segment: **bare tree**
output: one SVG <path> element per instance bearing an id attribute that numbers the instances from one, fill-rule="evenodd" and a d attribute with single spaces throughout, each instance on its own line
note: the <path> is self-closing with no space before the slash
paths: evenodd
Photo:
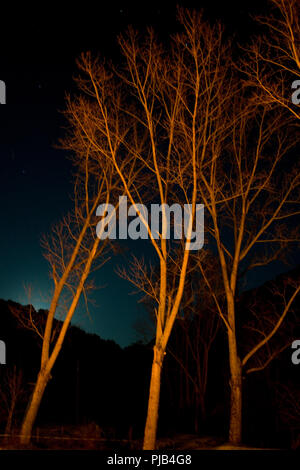
<path id="1" fill-rule="evenodd" d="M 29 318 L 21 320 L 25 326 L 34 330 L 40 338 L 42 343 L 40 368 L 30 401 L 25 414 L 21 429 L 21 444 L 29 444 L 33 427 L 46 386 L 51 377 L 51 372 L 60 352 L 69 326 L 81 296 L 87 301 L 87 291 L 93 286 L 86 281 L 92 270 L 102 265 L 108 259 L 107 252 L 107 243 L 101 240 L 101 230 L 98 237 L 96 233 L 96 222 L 95 211 L 101 201 L 107 206 L 112 201 L 113 185 L 113 167 L 107 162 L 103 163 L 102 168 L 98 167 L 98 178 L 93 180 L 93 156 L 87 143 L 80 139 L 74 122 L 77 118 L 72 106 L 68 106 L 66 113 L 70 123 L 70 132 L 62 143 L 65 148 L 72 151 L 76 172 L 74 188 L 74 210 L 59 223 L 54 226 L 49 234 L 42 239 L 44 254 L 50 265 L 50 275 L 53 281 L 53 292 L 49 310 L 46 314 L 46 318 L 39 322 L 29 310 Z M 60 322 L 55 322 L 55 316 L 60 318 Z"/>
<path id="2" fill-rule="evenodd" d="M 14 423 L 17 406 L 27 398 L 27 393 L 26 386 L 23 379 L 23 375 L 21 370 L 17 370 L 16 366 L 11 367 L 6 370 L 2 381 L 2 385 L 0 391 L 0 395 L 2 403 L 6 409 L 7 415 L 6 419 L 5 434 L 7 435 L 11 434 Z"/>
<path id="3" fill-rule="evenodd" d="M 206 156 L 210 138 L 216 131 L 213 123 L 219 114 L 223 103 L 233 94 L 233 88 L 224 88 L 225 78 L 229 68 L 228 47 L 222 45 L 222 31 L 218 24 L 214 29 L 204 22 L 200 14 L 179 10 L 179 18 L 184 32 L 175 36 L 170 44 L 163 49 L 150 29 L 143 42 L 132 29 L 126 37 L 120 37 L 119 42 L 124 60 L 123 67 L 116 70 L 91 59 L 90 55 L 84 55 L 81 59 L 81 69 L 86 74 L 79 84 L 90 101 L 89 107 L 82 103 L 81 133 L 89 142 L 91 147 L 100 157 L 111 161 L 123 186 L 123 191 L 142 222 L 140 230 L 144 238 L 148 237 L 158 258 L 159 268 L 158 282 L 154 285 L 138 259 L 131 280 L 153 297 L 155 303 L 156 333 L 143 449 L 155 449 L 162 365 L 167 345 L 182 299 L 190 252 L 192 231 L 196 221 L 199 155 Z M 168 240 L 168 207 L 175 203 L 187 204 L 189 208 L 189 221 L 180 255 L 172 256 L 173 246 Z M 144 205 L 149 199 L 149 187 L 153 201 L 159 203 L 162 220 L 161 227 L 154 230 L 145 214 Z M 96 132 L 91 132 L 88 122 L 94 122 Z M 174 269 L 179 274 L 174 277 Z M 211 157 L 207 156 L 206 165 Z"/>
<path id="4" fill-rule="evenodd" d="M 241 359 L 238 332 L 236 326 L 236 314 L 235 301 L 239 278 L 243 272 L 266 265 L 279 258 L 289 245 L 299 241 L 299 229 L 293 225 L 299 213 L 299 194 L 300 180 L 298 163 L 289 158 L 289 151 L 296 143 L 292 122 L 281 108 L 274 114 L 268 106 L 257 106 L 241 92 L 237 99 L 233 100 L 227 115 L 229 123 L 232 123 L 232 135 L 221 144 L 219 139 L 212 140 L 211 151 L 215 157 L 201 173 L 200 191 L 209 216 L 206 220 L 206 225 L 216 243 L 224 285 L 227 307 L 224 313 L 216 298 L 216 307 L 227 329 L 229 353 L 231 398 L 231 406 L 229 440 L 236 444 L 241 441 L 242 421 L 242 370 L 250 358 L 269 342 L 280 327 L 300 289 L 298 285 L 292 293 L 285 307 L 268 333 Z M 226 124 L 225 111 L 218 124 L 221 131 Z"/>
<path id="5" fill-rule="evenodd" d="M 256 201 L 262 201 L 262 191 L 269 194 L 270 200 L 276 193 L 277 205 L 270 204 L 264 210 L 259 212 L 263 217 L 263 221 L 252 244 L 248 242 L 249 249 L 241 251 L 243 261 L 258 243 L 272 242 L 278 246 L 269 257 L 264 256 L 260 261 L 260 253 L 251 265 L 257 267 L 281 257 L 287 249 L 288 242 L 299 242 L 299 233 L 293 229 L 293 224 L 297 225 L 296 218 L 299 213 L 297 206 L 299 202 L 299 166 L 292 161 L 282 165 L 280 153 L 284 154 L 291 145 L 295 147 L 299 141 L 299 129 L 297 125 L 300 116 L 298 112 L 300 80 L 300 3 L 296 0 L 269 0 L 270 10 L 268 15 L 254 17 L 261 29 L 259 37 L 255 39 L 250 47 L 243 50 L 243 57 L 240 69 L 245 75 L 245 85 L 251 87 L 251 101 L 262 105 L 266 117 L 271 110 L 275 113 L 270 119 L 281 119 L 281 129 L 284 125 L 290 134 L 288 127 L 294 127 L 290 143 L 279 137 L 277 149 L 281 149 L 279 153 L 274 151 L 276 155 L 272 165 L 270 174 L 267 178 L 263 178 L 267 184 L 259 184 L 262 188 L 261 195 Z M 274 334 L 278 335 L 281 326 L 299 290 L 299 285 L 294 285 L 294 289 L 289 298 L 284 293 L 276 291 L 276 295 L 283 297 L 285 304 L 280 312 L 274 308 L 269 316 L 263 315 L 263 319 L 256 315 L 254 322 L 259 332 L 263 337 L 244 357 L 241 365 L 245 366 L 249 359 L 254 360 L 255 365 L 247 369 L 248 373 L 265 368 L 280 351 L 279 347 L 272 349 L 270 345 Z M 275 193 L 269 185 L 275 175 L 278 175 Z M 279 170 L 287 172 L 286 178 L 278 178 Z M 282 345 L 283 349 L 288 345 L 290 337 L 288 334 Z M 258 141 L 263 142 L 263 127 Z M 283 183 L 282 191 L 277 188 Z M 271 229 L 273 233 L 271 237 L 268 236 Z M 294 124 L 288 117 L 294 118 Z M 269 322 L 268 329 L 265 321 Z M 277 311 L 277 318 L 273 315 Z M 283 220 L 287 223 L 282 225 Z"/>
<path id="6" fill-rule="evenodd" d="M 243 51 L 248 53 L 242 62 L 242 70 L 246 72 L 248 84 L 252 86 L 255 91 L 253 99 L 277 107 L 282 107 L 288 111 L 295 118 L 300 119 L 298 107 L 294 105 L 299 103 L 300 75 L 300 5 L 298 0 L 270 0 L 270 13 L 266 16 L 258 16 L 254 19 L 259 23 L 262 31 L 260 36 L 254 40 L 252 46 Z M 296 100 L 292 99 L 294 93 Z"/>

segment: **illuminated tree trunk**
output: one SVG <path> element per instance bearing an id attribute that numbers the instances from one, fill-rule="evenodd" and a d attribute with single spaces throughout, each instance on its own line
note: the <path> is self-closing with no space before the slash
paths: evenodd
<path id="1" fill-rule="evenodd" d="M 67 331 L 78 303 L 85 282 L 90 271 L 91 265 L 96 253 L 101 238 L 97 238 L 94 242 L 89 254 L 70 307 L 64 320 L 60 331 L 50 356 L 49 358 L 50 333 L 54 315 L 48 316 L 46 330 L 43 341 L 42 360 L 41 364 L 42 364 L 33 393 L 22 424 L 20 442 L 27 445 L 30 441 L 32 430 L 40 404 L 52 370 L 58 356 L 61 350 L 65 337 Z"/>
<path id="2" fill-rule="evenodd" d="M 20 442 L 26 445 L 30 443 L 31 436 L 33 427 L 40 405 L 45 389 L 49 379 L 49 374 L 41 371 L 38 375 L 38 378 L 28 407 L 22 424 Z"/>
<path id="3" fill-rule="evenodd" d="M 16 406 L 16 396 L 15 396 L 13 397 L 12 398 L 11 404 L 10 406 L 7 420 L 5 428 L 5 434 L 7 435 L 11 434 L 13 421 L 13 418 Z"/>
<path id="4" fill-rule="evenodd" d="M 159 403 L 160 393 L 161 375 L 164 353 L 160 348 L 159 350 L 155 345 L 154 350 L 154 355 L 152 367 L 149 396 L 148 405 L 147 416 L 144 434 L 143 450 L 155 450 L 158 417 Z"/>
<path id="5" fill-rule="evenodd" d="M 242 380 L 241 367 L 237 364 L 235 373 L 232 373 L 230 382 L 231 390 L 231 398 L 230 419 L 229 442 L 236 445 L 240 444 L 242 436 Z M 239 361 L 239 358 L 236 359 Z"/>
<path id="6" fill-rule="evenodd" d="M 242 369 L 241 362 L 238 356 L 237 352 L 237 348 L 235 334 L 230 331 L 228 332 L 229 348 L 230 374 L 231 401 L 230 406 L 230 417 L 229 438 L 229 442 L 235 445 L 240 444 L 242 435 Z"/>
<path id="7" fill-rule="evenodd" d="M 14 407 L 12 405 L 9 410 L 8 416 L 5 428 L 5 435 L 7 435 L 11 433 L 12 425 L 12 420 L 14 411 Z"/>

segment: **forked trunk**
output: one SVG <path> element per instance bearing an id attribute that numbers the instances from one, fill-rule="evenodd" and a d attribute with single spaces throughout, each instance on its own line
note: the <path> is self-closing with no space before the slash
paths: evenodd
<path id="1" fill-rule="evenodd" d="M 154 357 L 153 359 L 151 376 L 149 397 L 146 423 L 145 427 L 144 436 L 143 450 L 155 450 L 156 442 L 156 438 L 158 418 L 159 403 L 160 393 L 161 375 L 164 353 L 161 349 L 160 351 L 155 345 L 154 350 Z"/>

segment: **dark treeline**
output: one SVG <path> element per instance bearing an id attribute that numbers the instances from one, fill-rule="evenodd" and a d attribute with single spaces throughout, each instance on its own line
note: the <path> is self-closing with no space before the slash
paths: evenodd
<path id="1" fill-rule="evenodd" d="M 142 439 L 147 406 L 147 395 L 153 344 L 135 343 L 123 349 L 113 341 L 105 340 L 94 334 L 87 333 L 76 326 L 70 326 L 62 352 L 56 364 L 37 419 L 36 427 L 95 425 L 101 430 L 101 436 L 111 439 Z M 171 436 L 178 433 L 225 436 L 228 423 L 230 397 L 228 359 L 224 354 L 226 339 L 224 328 L 217 324 L 213 342 L 209 348 L 206 364 L 203 358 L 203 349 L 194 349 L 199 341 L 197 333 L 200 321 L 201 339 L 205 341 L 204 329 L 211 313 L 205 311 L 198 315 L 183 316 L 177 320 L 166 356 L 163 373 L 160 412 L 160 436 Z M 299 320 L 295 322 L 295 312 L 299 311 L 299 297 L 282 332 L 267 348 L 281 347 L 282 351 L 266 368 L 244 375 L 244 442 L 250 445 L 273 447 L 296 447 L 299 443 L 300 418 L 297 412 L 299 397 L 297 378 L 299 374 L 298 368 L 291 360 L 292 350 L 289 343 L 282 347 L 281 338 L 300 337 Z M 29 312 L 29 306 L 21 306 L 12 301 L 0 300 L 1 324 L 1 338 L 7 346 L 7 364 L 0 366 L 1 396 L 0 416 L 1 422 L 1 432 L 18 430 L 28 402 L 39 366 L 40 342 L 36 333 L 25 328 L 11 311 L 23 309 L 25 317 Z M 258 288 L 247 291 L 239 296 L 238 305 L 244 323 L 253 328 L 252 307 L 254 301 L 259 307 L 260 322 L 266 312 L 280 304 L 274 295 L 274 288 L 288 282 L 299 275 L 299 268 L 280 276 L 273 282 L 269 282 Z M 15 377 L 14 390 L 18 392 L 15 405 L 11 413 L 11 427 L 7 427 L 13 397 L 8 385 Z M 31 315 L 42 323 L 46 312 L 31 310 Z M 261 358 L 255 364 L 249 364 L 249 368 L 259 368 L 264 361 L 264 350 Z M 244 336 L 243 347 L 247 348 L 247 327 Z M 203 376 L 207 382 L 203 386 Z"/>

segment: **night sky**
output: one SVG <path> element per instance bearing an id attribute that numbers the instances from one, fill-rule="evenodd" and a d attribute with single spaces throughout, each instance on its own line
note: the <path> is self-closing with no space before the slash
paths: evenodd
<path id="1" fill-rule="evenodd" d="M 0 298 L 11 299 L 24 304 L 29 303 L 23 286 L 31 284 L 33 289 L 31 302 L 36 309 L 48 307 L 50 282 L 48 274 L 48 266 L 42 255 L 39 238 L 71 207 L 70 195 L 72 191 L 71 178 L 72 166 L 65 151 L 54 148 L 64 133 L 63 127 L 66 123 L 59 111 L 64 109 L 64 92 L 72 92 L 74 88 L 72 77 L 77 73 L 75 60 L 82 51 L 90 50 L 118 61 L 117 35 L 131 23 L 142 31 L 150 23 L 164 36 L 176 30 L 176 2 L 141 2 L 137 5 L 112 1 L 98 4 L 89 2 L 72 3 L 68 11 L 63 11 L 52 3 L 40 3 L 40 9 L 29 11 L 27 4 L 22 11 L 18 8 L 2 16 L 1 45 L 0 80 L 5 80 L 7 92 L 7 104 L 0 107 L 0 136 L 1 178 L 0 193 L 1 217 L 0 252 L 1 267 L 0 274 Z M 132 326 L 146 314 L 134 295 L 129 295 L 133 289 L 128 282 L 119 278 L 114 271 L 117 264 L 123 265 L 124 259 L 120 257 L 113 263 L 108 264 L 97 273 L 96 283 L 105 287 L 92 294 L 97 305 L 90 305 L 91 321 L 82 308 L 78 309 L 74 322 L 86 330 L 97 333 L 103 338 L 113 339 L 123 346 L 137 340 L 137 334 Z M 212 1 L 185 2 L 186 6 L 203 7 L 210 18 L 218 17 L 223 19 L 229 31 L 236 31 L 238 39 L 243 39 L 251 29 L 250 13 L 263 8 L 264 2 L 243 1 L 239 7 L 233 2 L 216 2 Z M 263 282 L 271 274 L 267 270 L 258 281 Z M 129 243 L 126 257 L 130 252 L 132 247 Z"/>

